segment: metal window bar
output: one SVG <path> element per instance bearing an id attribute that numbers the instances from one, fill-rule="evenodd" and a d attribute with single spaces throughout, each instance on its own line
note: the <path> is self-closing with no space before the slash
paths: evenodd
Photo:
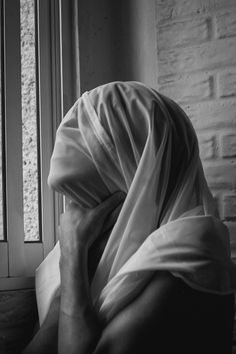
<path id="1" fill-rule="evenodd" d="M 3 277 L 8 276 L 9 269 L 8 256 L 7 230 L 6 227 L 6 206 L 5 201 L 6 203 L 5 186 L 5 128 L 5 108 L 4 89 L 5 85 L 4 78 L 4 23 L 4 7 L 3 0 L 0 0 L 0 36 L 1 48 L 0 46 L 1 53 L 0 51 L 1 59 L 0 57 L 1 63 L 0 69 L 1 71 L 1 82 L 0 80 L 1 90 L 1 130 L 2 140 L 1 138 L 2 158 L 2 170 L 1 174 L 2 180 L 2 187 L 3 191 L 2 195 L 3 199 L 2 202 L 3 218 L 2 223 L 3 221 L 3 235 L 2 239 L 0 243 L 0 276 Z"/>
<path id="2" fill-rule="evenodd" d="M 1 204 L 1 218 L 2 226 L 1 233 L 2 231 L 0 242 L 6 242 L 7 238 L 6 219 L 6 207 L 5 184 L 6 184 L 5 177 L 5 118 L 4 91 L 3 93 L 4 85 L 4 44 L 3 40 L 4 36 L 4 27 L 3 6 L 3 2 L 4 1 L 0 0 L 0 72 L 1 70 L 0 77 L 0 94 L 1 104 L 0 102 L 1 110 L 0 114 L 1 116 L 1 122 L 0 120 L 1 127 L 0 132 L 1 130 L 1 147 L 0 145 L 1 153 L 1 177 L 0 175 L 1 181 L 1 193 L 2 197 Z"/>

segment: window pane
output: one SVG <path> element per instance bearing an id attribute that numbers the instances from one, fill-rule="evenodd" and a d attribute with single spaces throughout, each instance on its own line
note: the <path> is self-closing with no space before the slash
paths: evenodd
<path id="1" fill-rule="evenodd" d="M 2 169 L 3 165 L 2 154 L 2 104 L 2 58 L 3 52 L 2 54 L 3 42 L 3 37 L 2 28 L 3 24 L 2 17 L 2 7 L 0 10 L 0 241 L 4 240 L 3 223 L 3 191 L 2 184 L 3 180 L 2 177 L 3 174 Z M 0 6 L 1 8 L 2 4 L 0 1 Z"/>
<path id="2" fill-rule="evenodd" d="M 24 219 L 25 241 L 40 241 L 39 222 L 39 194 L 38 171 L 38 150 L 37 127 L 36 76 L 35 40 L 35 21 L 34 0 L 21 0 L 21 71 L 22 93 L 22 146 L 23 168 L 23 188 L 24 210 Z"/>

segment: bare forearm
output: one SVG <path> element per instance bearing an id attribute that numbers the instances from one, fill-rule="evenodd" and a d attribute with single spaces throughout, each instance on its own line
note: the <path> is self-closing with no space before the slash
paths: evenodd
<path id="1" fill-rule="evenodd" d="M 102 234 L 107 220 L 110 213 L 120 209 L 120 205 L 123 201 L 125 196 L 123 192 L 117 192 L 108 198 L 96 207 L 87 209 L 79 206 L 72 202 L 68 204 L 67 209 L 60 219 L 60 226 L 59 233 L 61 252 L 60 270 L 61 274 L 61 298 L 59 322 L 59 337 L 58 346 L 59 354 L 91 354 L 93 351 L 101 335 L 101 327 L 90 297 L 87 258 L 89 249 Z"/>
<path id="2" fill-rule="evenodd" d="M 59 322 L 59 335 L 58 346 L 59 354 L 70 354 L 74 353 L 85 354 L 92 353 L 93 349 L 96 345 L 100 337 L 101 329 L 97 316 L 93 308 L 90 296 L 88 279 L 87 264 L 87 251 L 85 248 L 81 248 L 75 253 L 77 254 L 69 259 L 64 260 L 62 256 L 60 267 L 61 273 L 61 298 Z"/>

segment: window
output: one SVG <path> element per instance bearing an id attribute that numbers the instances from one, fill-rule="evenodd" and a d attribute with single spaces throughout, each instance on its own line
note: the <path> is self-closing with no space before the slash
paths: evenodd
<path id="1" fill-rule="evenodd" d="M 22 132 L 22 162 L 23 184 L 23 210 L 24 232 L 24 241 L 29 242 L 39 241 L 41 239 L 40 220 L 40 178 L 39 173 L 40 169 L 39 154 L 39 148 L 40 143 L 39 138 L 38 113 L 37 108 L 38 104 L 37 99 L 37 78 L 36 58 L 35 13 L 34 0 L 20 0 L 20 18 L 21 68 L 21 110 Z"/>
<path id="2" fill-rule="evenodd" d="M 61 13 L 60 2 L 55 0 L 0 0 L 0 37 L 1 41 L 0 64 L 0 154 L 0 289 L 8 289 L 21 287 L 32 287 L 34 281 L 33 277 L 35 269 L 52 248 L 56 239 L 56 227 L 62 203 L 61 198 L 50 190 L 47 185 L 47 178 L 55 133 L 56 128 L 62 117 L 62 82 Z"/>

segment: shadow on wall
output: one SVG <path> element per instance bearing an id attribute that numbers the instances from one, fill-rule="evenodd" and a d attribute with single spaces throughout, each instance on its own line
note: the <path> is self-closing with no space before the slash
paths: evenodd
<path id="1" fill-rule="evenodd" d="M 78 14 L 79 32 L 80 70 L 81 92 L 111 81 L 122 80 L 126 81 L 131 80 L 141 81 L 152 86 L 155 86 L 156 60 L 155 14 L 155 6 L 154 1 L 145 2 L 141 0 L 126 0 L 114 1 L 104 0 L 97 2 L 83 0 L 79 3 Z"/>

